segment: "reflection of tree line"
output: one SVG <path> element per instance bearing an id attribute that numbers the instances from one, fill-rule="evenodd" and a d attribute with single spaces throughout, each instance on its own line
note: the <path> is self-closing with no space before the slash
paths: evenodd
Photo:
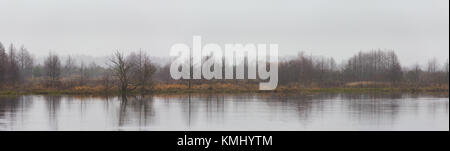
<path id="1" fill-rule="evenodd" d="M 206 98 L 206 107 L 207 119 L 209 120 L 213 120 L 216 118 L 223 118 L 223 114 L 225 111 L 225 102 L 224 104 L 225 96 L 223 95 L 211 95 Z M 215 115 L 211 115 L 215 113 L 216 113 L 221 115 L 213 116 Z"/>
<path id="2" fill-rule="evenodd" d="M 270 110 L 278 111 L 277 106 L 294 106 L 297 112 L 299 120 L 306 121 L 312 119 L 312 115 L 319 116 L 316 114 L 323 114 L 334 107 L 339 107 L 334 109 L 347 112 L 352 118 L 357 118 L 357 121 L 362 121 L 374 124 L 381 121 L 386 121 L 386 118 L 392 124 L 398 116 L 401 110 L 400 105 L 401 101 L 408 101 L 406 100 L 399 100 L 404 98 L 413 99 L 420 97 L 420 95 L 411 95 L 396 93 L 387 94 L 385 93 L 370 93 L 366 94 L 350 93 L 336 94 L 338 93 L 329 93 L 311 96 L 299 95 L 300 96 L 293 95 L 283 96 L 275 95 L 264 98 L 265 102 L 269 107 L 274 107 Z M 432 103 L 425 107 L 429 110 L 435 111 L 443 107 L 441 106 L 437 107 L 435 103 Z M 419 112 L 419 106 L 415 105 L 412 111 Z M 269 100 L 275 100 L 275 103 L 281 103 L 281 105 L 275 105 Z M 445 103 L 445 111 L 448 112 L 448 103 Z"/>
<path id="3" fill-rule="evenodd" d="M 348 111 L 349 116 L 355 116 L 360 121 L 378 122 L 382 120 L 389 119 L 393 122 L 399 113 L 399 104 L 385 101 L 389 100 L 396 101 L 405 97 L 405 95 L 397 93 L 389 94 L 380 93 L 364 94 L 355 94 L 349 93 L 345 94 L 330 93 L 310 96 L 301 95 L 293 96 L 270 95 L 262 96 L 255 94 L 228 95 L 226 94 L 189 94 L 173 96 L 166 96 L 167 102 L 173 99 L 181 99 L 183 108 L 181 108 L 187 127 L 194 126 L 201 108 L 205 109 L 206 120 L 211 121 L 221 121 L 217 118 L 223 118 L 225 113 L 230 110 L 225 107 L 229 100 L 235 100 L 235 101 L 256 99 L 256 101 L 261 101 L 265 103 L 272 112 L 278 111 L 280 106 L 295 106 L 299 120 L 306 121 L 311 119 L 313 114 L 322 114 L 333 105 L 337 105 L 342 102 L 334 101 L 339 99 L 344 100 L 342 106 L 342 110 Z M 125 97 L 120 99 L 119 115 L 118 120 L 118 126 L 123 127 L 127 125 L 138 125 L 139 128 L 148 128 L 152 121 L 153 117 L 157 116 L 153 104 L 155 96 L 138 96 L 134 97 Z M 240 103 L 233 106 L 238 108 L 245 109 L 252 104 Z M 416 98 L 420 96 L 408 96 L 408 98 Z M 281 103 L 281 105 L 275 105 L 272 103 Z M 415 106 L 417 111 L 420 106 Z M 426 108 L 432 108 L 432 105 Z M 448 111 L 448 103 L 446 108 Z"/>
<path id="4" fill-rule="evenodd" d="M 151 117 L 153 117 L 155 113 L 154 111 L 153 102 L 153 97 L 151 96 L 136 96 L 132 97 L 122 97 L 120 98 L 120 102 L 118 122 L 118 127 L 122 127 L 128 124 L 137 124 L 140 128 L 144 127 L 145 128 L 152 121 Z M 136 119 L 137 117 L 137 121 L 133 121 L 130 119 Z M 131 122 L 138 122 L 136 123 L 129 123 Z"/>
<path id="5" fill-rule="evenodd" d="M 118 110 L 114 123 L 120 128 L 128 125 L 143 128 L 147 128 L 151 125 L 156 114 L 154 103 L 155 98 L 163 99 L 167 99 L 167 105 L 173 105 L 169 102 L 179 98 L 182 106 L 181 110 L 187 126 L 193 126 L 199 115 L 204 116 L 209 121 L 221 121 L 226 113 L 235 110 L 244 111 L 256 101 L 263 103 L 268 107 L 270 113 L 281 112 L 280 107 L 294 108 L 298 115 L 297 118 L 302 121 L 313 119 L 318 114 L 323 114 L 332 107 L 338 107 L 337 110 L 346 111 L 351 118 L 356 118 L 356 121 L 368 122 L 371 124 L 376 124 L 381 121 L 395 121 L 402 108 L 400 103 L 424 96 L 420 95 L 401 94 L 397 93 L 390 94 L 380 93 L 357 94 L 349 93 L 342 94 L 332 93 L 308 96 L 302 95 L 290 95 L 286 96 L 274 95 L 244 94 L 235 95 L 221 94 L 192 94 L 173 96 L 153 96 L 155 95 L 112 99 L 107 97 L 101 99 L 106 113 L 113 113 Z M 3 129 L 1 120 L 16 121 L 17 118 L 24 119 L 24 114 L 16 114 L 19 112 L 26 112 L 33 107 L 33 99 L 40 99 L 40 97 L 30 96 L 22 96 L 18 97 L 0 97 L 0 129 Z M 44 96 L 45 104 L 45 109 L 48 113 L 49 125 L 52 130 L 58 130 L 58 114 L 63 103 L 69 108 L 75 105 L 80 105 L 80 114 L 86 113 L 88 106 L 86 102 L 90 98 L 79 98 L 55 96 Z M 441 103 L 431 103 L 426 106 L 421 106 L 417 103 L 408 104 L 408 108 L 413 108 L 412 112 L 419 112 L 421 107 L 427 108 L 427 111 L 433 112 L 437 112 L 441 109 L 448 113 L 448 103 Z M 120 106 L 111 105 L 118 102 Z M 408 100 L 400 100 L 406 98 Z"/>
<path id="6" fill-rule="evenodd" d="M 7 127 L 7 125 L 5 124 L 12 125 L 5 122 L 8 122 L 6 121 L 16 122 L 17 118 L 23 119 L 24 114 L 23 113 L 30 109 L 32 105 L 31 96 L 9 96 L 5 97 L 0 97 L 0 130 Z M 21 115 L 18 118 L 17 116 Z"/>
<path id="7" fill-rule="evenodd" d="M 45 102 L 47 108 L 49 120 L 49 126 L 50 126 L 52 130 L 58 130 L 58 113 L 61 105 L 61 101 L 62 97 L 60 96 L 44 96 Z"/>
<path id="8" fill-rule="evenodd" d="M 390 94 L 379 94 L 376 93 L 372 94 L 361 94 L 357 95 L 353 94 L 341 94 L 342 99 L 347 100 L 344 105 L 346 106 L 349 111 L 355 111 L 348 114 L 353 117 L 359 119 L 356 121 L 363 121 L 368 122 L 371 124 L 377 124 L 381 121 L 390 121 L 389 124 L 393 124 L 395 120 L 398 116 L 400 109 L 400 102 L 403 96 L 404 95 L 396 93 Z"/>
<path id="9" fill-rule="evenodd" d="M 199 111 L 201 107 L 202 106 L 206 106 L 204 111 L 206 115 L 206 120 L 210 121 L 223 119 L 222 118 L 224 117 L 225 107 L 225 98 L 226 96 L 222 94 L 212 94 L 198 95 L 188 94 L 187 98 L 189 99 L 183 104 L 187 107 L 183 108 L 185 113 L 187 112 L 187 117 L 188 124 L 189 126 L 193 125 L 192 121 L 196 121 L 197 114 L 201 112 Z"/>

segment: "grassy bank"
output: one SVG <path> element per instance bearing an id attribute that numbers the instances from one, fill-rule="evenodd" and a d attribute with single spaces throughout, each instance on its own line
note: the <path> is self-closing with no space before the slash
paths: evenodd
<path id="1" fill-rule="evenodd" d="M 172 94 L 195 93 L 291 93 L 302 94 L 325 93 L 371 93 L 375 92 L 380 93 L 430 93 L 449 94 L 449 86 L 432 86 L 414 87 L 410 86 L 388 87 L 336 87 L 328 88 L 312 87 L 290 86 L 279 86 L 276 90 L 270 91 L 262 91 L 258 90 L 258 85 L 248 85 L 242 86 L 231 84 L 209 84 L 193 85 L 190 89 L 187 85 L 179 84 L 159 84 L 147 89 L 148 91 L 144 94 Z M 117 88 L 106 89 L 101 86 L 97 86 L 93 87 L 89 86 L 81 86 L 73 88 L 67 89 L 44 88 L 40 87 L 30 88 L 9 88 L 0 90 L 0 95 L 31 95 L 29 94 L 38 95 L 119 95 L 119 92 Z M 142 93 L 137 89 L 129 92 L 130 95 L 137 95 Z"/>

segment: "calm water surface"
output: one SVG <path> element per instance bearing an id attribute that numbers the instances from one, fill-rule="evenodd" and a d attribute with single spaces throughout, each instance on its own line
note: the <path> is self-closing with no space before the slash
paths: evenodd
<path id="1" fill-rule="evenodd" d="M 191 95 L 130 97 L 126 100 L 116 97 L 109 97 L 37 96 L 0 97 L 0 131 L 47 130 L 140 130 L 148 131 L 159 130 L 245 130 L 270 130 L 274 131 L 297 130 L 351 130 L 398 130 L 402 131 L 411 130 L 440 130 L 449 131 L 449 96 L 414 95 L 404 94 L 325 94 L 306 96 L 288 96 L 247 94 L 241 95 L 205 94 L 203 95 Z"/>

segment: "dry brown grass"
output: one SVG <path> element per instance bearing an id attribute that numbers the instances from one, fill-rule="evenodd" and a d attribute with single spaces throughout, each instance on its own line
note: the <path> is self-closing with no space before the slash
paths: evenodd
<path id="1" fill-rule="evenodd" d="M 357 81 L 359 82 L 354 82 L 346 83 L 345 86 L 350 87 L 386 87 L 391 86 L 391 84 L 386 82 L 382 82 L 368 81 Z"/>
<path id="2" fill-rule="evenodd" d="M 147 88 L 149 93 L 163 94 L 166 93 L 174 94 L 179 93 L 251 93 L 255 92 L 260 93 L 268 92 L 287 93 L 305 93 L 328 92 L 410 92 L 414 93 L 427 92 L 445 93 L 448 94 L 449 86 L 447 85 L 410 86 L 405 84 L 393 86 L 386 83 L 362 81 L 364 82 L 355 82 L 349 83 L 342 87 L 330 87 L 326 88 L 315 86 L 307 86 L 294 84 L 288 85 L 280 85 L 275 91 L 259 91 L 259 87 L 258 84 L 238 83 L 224 83 L 192 84 L 191 88 L 186 84 L 179 83 L 169 84 L 163 84 L 159 83 Z M 97 85 L 91 86 L 87 85 L 83 86 L 77 86 L 70 88 L 49 88 L 40 84 L 29 86 L 30 87 L 23 86 L 17 87 L 9 86 L 5 86 L 0 89 L 0 94 L 8 95 L 27 94 L 90 94 L 94 95 L 111 94 L 115 94 L 119 93 L 119 89 L 115 86 L 108 89 L 101 85 Z M 130 92 L 132 94 L 138 94 L 141 90 L 138 88 Z"/>

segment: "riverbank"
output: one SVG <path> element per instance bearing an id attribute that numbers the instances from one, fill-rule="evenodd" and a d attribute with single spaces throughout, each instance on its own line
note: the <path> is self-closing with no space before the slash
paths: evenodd
<path id="1" fill-rule="evenodd" d="M 248 85 L 242 86 L 231 84 L 209 84 L 193 85 L 190 89 L 187 85 L 181 84 L 158 84 L 150 88 L 146 88 L 147 91 L 143 94 L 173 94 L 196 93 L 270 93 L 290 93 L 303 94 L 326 93 L 371 93 L 375 92 L 382 93 L 426 93 L 449 94 L 449 86 L 425 86 L 419 87 L 409 86 L 387 87 L 334 87 L 328 88 L 312 87 L 290 86 L 279 86 L 276 90 L 268 91 L 262 91 L 258 90 L 258 85 Z M 18 88 L 12 89 L 12 88 L 0 90 L 0 95 L 118 95 L 120 94 L 117 88 L 111 88 L 107 89 L 101 86 L 97 86 L 93 87 L 89 86 L 74 87 L 76 88 L 66 89 L 44 88 L 40 87 L 30 88 Z M 129 92 L 130 95 L 138 95 L 143 93 L 138 89 Z"/>

